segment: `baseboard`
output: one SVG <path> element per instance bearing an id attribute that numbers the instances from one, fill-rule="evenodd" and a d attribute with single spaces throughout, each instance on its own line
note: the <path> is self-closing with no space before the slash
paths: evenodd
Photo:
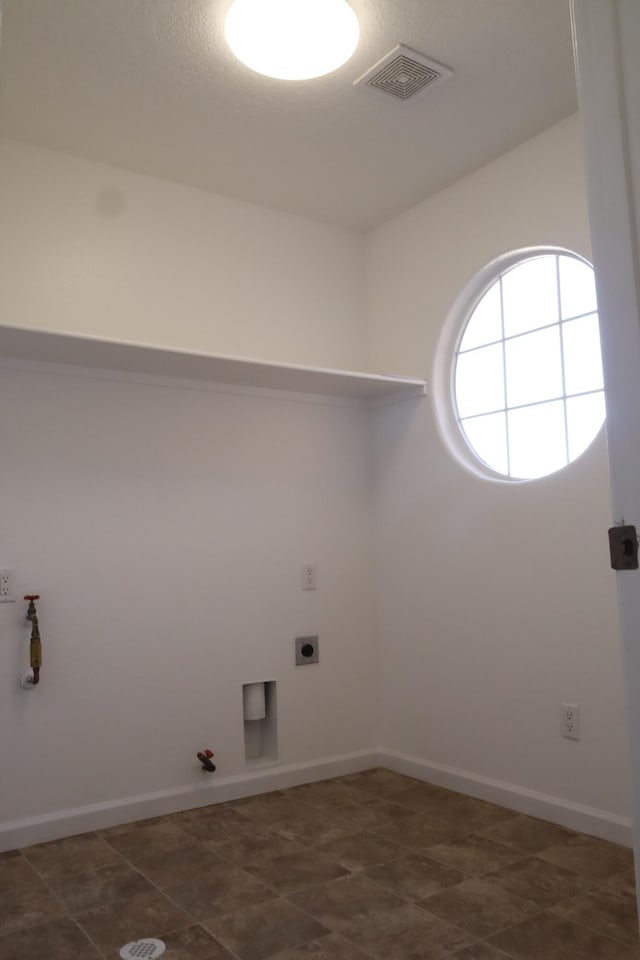
<path id="1" fill-rule="evenodd" d="M 541 818 L 569 828 L 627 846 L 632 846 L 631 819 L 550 795 L 388 749 L 381 748 L 285 765 L 276 763 L 228 777 L 208 777 L 198 786 L 191 785 L 129 797 L 0 824 L 0 852 L 90 831 L 206 805 L 223 802 L 356 772 L 376 766 L 381 766 L 411 777 L 501 805 L 518 812 Z"/>
<path id="2" fill-rule="evenodd" d="M 381 747 L 379 754 L 380 765 L 396 772 L 471 796 L 498 804 L 518 812 L 533 816 L 628 847 L 632 847 L 632 828 L 631 819 L 509 783 L 488 778 L 460 769 L 432 762 Z"/>
<path id="3" fill-rule="evenodd" d="M 0 824 L 0 852 L 90 831 L 215 803 L 219 803 L 352 773 L 380 765 L 380 755 L 375 751 L 364 751 L 286 765 L 275 763 L 230 777 L 205 776 L 201 786 L 189 785 L 56 812 Z"/>

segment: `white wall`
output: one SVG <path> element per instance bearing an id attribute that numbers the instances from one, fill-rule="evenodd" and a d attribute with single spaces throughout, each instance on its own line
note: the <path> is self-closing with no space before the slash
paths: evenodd
<path id="1" fill-rule="evenodd" d="M 372 749 L 377 744 L 375 642 L 372 610 L 370 464 L 366 414 L 362 406 L 222 388 L 218 391 L 150 381 L 5 366 L 0 371 L 0 403 L 14 414 L 0 423 L 0 565 L 17 569 L 17 593 L 40 592 L 44 659 L 41 687 L 24 693 L 17 680 L 29 662 L 24 603 L 0 605 L 0 754 L 3 760 L 0 800 L 0 848 L 161 809 L 140 797 L 157 794 L 176 806 L 194 805 L 199 787 L 245 777 L 241 684 L 250 680 L 277 679 L 280 770 Z M 359 369 L 365 364 L 363 235 L 6 140 L 0 150 L 0 323 L 89 334 L 278 361 Z M 320 633 L 321 663 L 306 669 L 294 668 L 294 636 Z M 300 591 L 300 566 L 310 559 L 318 562 L 320 587 L 316 593 Z M 202 774 L 194 753 L 207 745 L 218 754 L 216 780 Z M 82 814 L 93 805 L 114 805 L 111 813 Z"/>
<path id="2" fill-rule="evenodd" d="M 18 592 L 40 591 L 45 661 L 41 688 L 24 694 L 16 684 L 28 656 L 28 637 L 18 605 L 0 605 L 0 743 L 3 759 L 0 822 L 54 817 L 70 807 L 123 801 L 141 793 L 196 789 L 203 779 L 192 754 L 207 744 L 217 751 L 221 778 L 243 774 L 240 685 L 263 676 L 278 679 L 280 757 L 285 766 L 378 747 L 397 753 L 417 757 L 428 777 L 436 764 L 625 816 L 628 790 L 614 584 L 607 561 L 608 491 L 605 436 L 575 466 L 553 478 L 511 488 L 480 481 L 452 461 L 437 432 L 430 399 L 381 407 L 374 414 L 375 526 L 372 511 L 368 412 L 359 407 L 234 391 L 5 368 L 0 371 L 0 401 L 16 415 L 1 422 L 0 565 L 18 568 Z M 0 180 L 0 321 L 285 361 L 361 368 L 365 358 L 363 238 L 337 229 L 17 144 L 4 144 Z M 562 244 L 589 256 L 589 239 L 576 119 L 565 122 L 369 235 L 366 244 L 370 363 L 381 372 L 429 375 L 441 326 L 461 287 L 481 265 L 511 248 L 538 243 Z M 319 631 L 322 663 L 306 672 L 292 667 L 293 636 Z M 560 700 L 580 703 L 584 738 L 576 745 L 558 737 Z M 320 589 L 312 595 L 299 591 L 300 561 L 318 560 Z M 378 560 L 375 580 L 371 575 L 372 526 Z M 375 615 L 381 643 L 376 663 Z"/>
<path id="3" fill-rule="evenodd" d="M 28 818 L 55 818 L 68 809 L 125 800 L 151 792 L 185 791 L 245 772 L 241 686 L 244 681 L 277 679 L 280 760 L 285 766 L 368 749 L 376 743 L 376 667 L 373 650 L 367 412 L 356 403 L 318 402 L 238 391 L 16 369 L 4 365 L 0 372 L 0 405 L 14 414 L 1 422 L 0 565 L 17 568 L 17 593 L 38 592 L 44 662 L 40 687 L 24 692 L 17 680 L 28 664 L 28 629 L 24 602 L 0 605 L 0 750 L 3 786 L 0 795 L 0 849 L 3 823 Z M 294 636 L 314 633 L 320 636 L 320 665 L 294 667 Z M 318 591 L 301 592 L 301 561 L 318 561 Z M 208 745 L 217 753 L 216 780 L 202 773 L 194 754 Z M 177 805 L 194 805 L 192 795 Z"/>
<path id="4" fill-rule="evenodd" d="M 366 363 L 363 291 L 363 238 L 361 234 L 68 156 L 4 140 L 0 152 L 0 323 L 68 331 L 285 362 L 358 369 Z"/>
<path id="5" fill-rule="evenodd" d="M 623 815 L 629 812 L 626 742 L 614 576 L 609 568 L 606 530 L 610 523 L 607 453 L 604 432 L 580 461 L 556 475 L 533 483 L 505 486 L 477 478 L 453 460 L 436 430 L 432 401 L 380 410 L 376 419 L 377 593 L 379 600 L 384 701 L 383 747 L 485 778 Z M 367 250 L 371 362 L 374 369 L 430 376 L 438 337 L 451 306 L 471 275 L 501 253 L 534 244 L 556 244 L 589 256 L 589 235 L 577 117 L 573 117 L 369 234 Z M 560 738 L 559 702 L 575 702 L 581 706 L 582 738 L 578 744 Z"/>

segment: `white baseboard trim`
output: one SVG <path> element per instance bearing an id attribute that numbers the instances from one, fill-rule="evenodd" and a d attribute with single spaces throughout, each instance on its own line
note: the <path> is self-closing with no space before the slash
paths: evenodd
<path id="1" fill-rule="evenodd" d="M 363 751 L 285 765 L 276 762 L 230 777 L 203 775 L 203 784 L 183 786 L 55 812 L 0 824 L 0 852 L 90 831 L 206 805 L 228 801 L 356 772 L 380 765 L 380 755 L 375 751 Z"/>
<path id="2" fill-rule="evenodd" d="M 464 770 L 433 762 L 392 750 L 381 748 L 379 752 L 380 765 L 396 772 L 427 782 L 506 807 L 515 811 L 536 817 L 628 847 L 632 847 L 632 828 L 631 819 L 506 782 L 495 780 Z"/>
<path id="3" fill-rule="evenodd" d="M 381 748 L 285 765 L 279 763 L 267 764 L 230 777 L 206 776 L 203 782 L 56 812 L 0 824 L 0 852 L 90 831 L 206 805 L 228 801 L 343 775 L 378 766 L 481 799 L 625 846 L 632 846 L 631 819 L 526 788 L 388 749 Z"/>

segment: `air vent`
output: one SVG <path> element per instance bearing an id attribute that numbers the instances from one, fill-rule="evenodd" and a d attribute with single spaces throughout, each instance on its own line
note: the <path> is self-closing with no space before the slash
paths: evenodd
<path id="1" fill-rule="evenodd" d="M 378 62 L 369 70 L 355 81 L 355 86 L 360 86 L 385 93 L 397 100 L 406 101 L 414 97 L 427 88 L 431 89 L 452 75 L 452 70 L 405 46 L 399 45 Z"/>

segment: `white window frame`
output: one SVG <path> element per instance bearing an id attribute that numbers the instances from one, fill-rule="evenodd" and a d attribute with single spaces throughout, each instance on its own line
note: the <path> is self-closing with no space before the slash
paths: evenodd
<path id="1" fill-rule="evenodd" d="M 605 420 L 591 443 L 580 456 L 552 473 L 534 478 L 519 478 L 500 473 L 482 461 L 467 439 L 458 416 L 455 389 L 455 378 L 458 350 L 469 321 L 475 308 L 484 295 L 500 276 L 524 261 L 545 256 L 568 256 L 582 261 L 593 267 L 588 258 L 573 250 L 555 246 L 536 246 L 514 250 L 498 257 L 481 268 L 468 282 L 458 296 L 447 316 L 436 351 L 432 381 L 436 419 L 441 436 L 450 452 L 463 467 L 475 475 L 487 480 L 504 484 L 528 484 L 543 481 L 571 466 L 593 446 L 605 425 Z"/>

